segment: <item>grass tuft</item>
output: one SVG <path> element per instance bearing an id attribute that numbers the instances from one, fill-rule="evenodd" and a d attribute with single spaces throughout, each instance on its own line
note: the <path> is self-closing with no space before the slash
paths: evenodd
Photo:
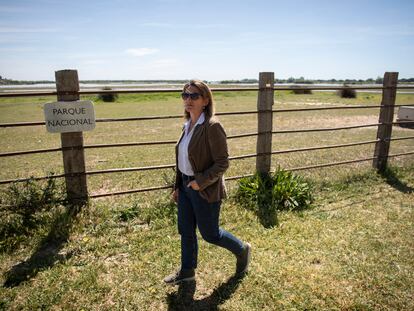
<path id="1" fill-rule="evenodd" d="M 133 201 L 130 205 L 121 207 L 120 209 L 116 211 L 117 215 L 117 220 L 123 222 L 129 222 L 138 221 L 147 225 L 153 228 L 158 228 L 164 225 L 169 225 L 177 223 L 177 208 L 175 203 L 171 199 L 169 194 L 165 194 L 154 198 L 150 201 Z"/>

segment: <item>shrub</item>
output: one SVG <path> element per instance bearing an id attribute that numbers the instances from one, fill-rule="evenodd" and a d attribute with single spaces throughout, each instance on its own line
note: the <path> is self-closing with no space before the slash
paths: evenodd
<path id="1" fill-rule="evenodd" d="M 294 85 L 292 86 L 293 88 L 291 92 L 293 94 L 312 94 L 312 90 L 311 89 L 303 88 L 304 87 L 300 88 L 302 86 Z"/>
<path id="2" fill-rule="evenodd" d="M 98 94 L 98 100 L 101 100 L 105 102 L 115 102 L 117 100 L 118 96 L 118 94 L 114 93 L 103 93 L 105 92 Z M 105 87 L 101 89 L 104 91 L 113 90 L 109 87 Z"/>
<path id="3" fill-rule="evenodd" d="M 42 223 L 41 219 L 43 214 L 50 212 L 52 208 L 60 205 L 65 202 L 65 193 L 62 186 L 58 185 L 55 179 L 48 179 L 45 184 L 36 182 L 33 178 L 21 184 L 15 183 L 2 191 L 0 198 L 0 234 L 3 238 L 0 242 L 0 251 L 10 250 L 20 243 L 30 232 Z"/>
<path id="4" fill-rule="evenodd" d="M 357 96 L 355 89 L 353 89 L 346 85 L 344 85 L 345 88 L 338 91 L 338 95 L 342 98 L 356 98 Z"/>
<path id="5" fill-rule="evenodd" d="M 254 176 L 242 178 L 239 182 L 239 185 L 236 194 L 236 201 L 248 208 L 256 212 L 262 224 L 266 227 L 270 227 L 277 224 L 277 211 L 285 210 L 298 211 L 309 207 L 313 201 L 312 190 L 310 185 L 303 178 L 285 170 L 278 168 L 275 172 L 268 175 L 262 175 L 257 172 Z"/>

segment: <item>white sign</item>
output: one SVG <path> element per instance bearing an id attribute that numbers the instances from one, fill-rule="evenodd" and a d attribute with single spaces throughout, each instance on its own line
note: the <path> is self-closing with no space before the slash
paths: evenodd
<path id="1" fill-rule="evenodd" d="M 68 102 L 60 102 L 46 103 L 44 106 L 44 112 L 47 131 L 53 133 L 77 132 L 93 130 L 95 127 L 95 118 L 94 109 L 92 101 L 70 101 Z"/>

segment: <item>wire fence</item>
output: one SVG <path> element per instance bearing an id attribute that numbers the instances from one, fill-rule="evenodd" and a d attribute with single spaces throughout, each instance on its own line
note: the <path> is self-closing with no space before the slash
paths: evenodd
<path id="1" fill-rule="evenodd" d="M 387 122 L 383 120 L 377 123 L 321 128 L 307 128 L 297 129 L 260 131 L 251 133 L 243 133 L 235 135 L 229 135 L 227 139 L 235 139 L 258 136 L 268 134 L 272 135 L 283 134 L 340 131 L 362 128 L 375 127 L 379 129 L 384 126 L 403 125 L 412 125 L 414 121 L 401 121 L 393 122 L 392 120 Z M 414 135 L 406 137 L 378 137 L 374 140 L 353 142 L 340 144 L 316 146 L 283 150 L 276 150 L 269 152 L 260 152 L 228 157 L 231 161 L 236 160 L 283 154 L 350 147 L 395 141 L 413 139 Z M 84 149 L 114 148 L 144 146 L 171 145 L 176 144 L 175 140 L 167 140 L 163 141 L 136 142 L 86 145 L 75 147 L 48 148 L 0 153 L 0 157 L 12 157 L 55 152 L 63 152 L 67 150 Z M 0 180 L 0 184 L 7 184 L 32 180 L 43 180 L 51 178 L 57 178 L 106 174 L 132 172 L 157 170 L 174 169 L 176 164 L 166 164 L 154 166 L 121 168 L 90 171 L 78 173 L 67 173 L 36 177 L 4 180 Z M 394 105 L 389 106 L 379 105 L 369 105 L 321 107 L 294 109 L 277 109 L 225 112 L 217 113 L 218 116 L 229 116 L 266 113 L 277 114 L 283 113 L 331 110 L 364 109 L 380 108 L 381 111 L 403 106 L 414 106 L 414 105 Z M 69 95 L 87 95 L 103 93 L 155 93 L 178 92 L 182 89 L 120 90 L 93 90 L 74 92 L 34 92 L 0 93 L 0 97 L 44 96 L 64 94 Z M 371 157 L 306 166 L 289 168 L 288 171 L 296 171 L 350 164 L 359 162 L 381 160 L 381 156 L 375 155 Z M 97 119 L 96 122 L 121 122 L 176 119 L 183 118 L 183 115 L 165 115 L 163 116 L 146 116 L 138 117 Z M 154 191 L 171 188 L 172 184 L 163 186 L 151 187 L 98 194 L 89 194 L 88 198 L 96 198 L 150 191 Z M 346 89 L 350 87 L 331 87 L 308 86 L 304 87 L 272 87 L 271 91 L 296 90 L 341 90 Z M 44 121 L 29 122 L 1 123 L 0 128 L 5 128 L 35 126 L 46 126 Z M 366 87 L 351 86 L 355 90 L 386 90 L 396 91 L 396 89 L 414 89 L 414 87 L 407 86 L 381 87 Z M 213 92 L 229 92 L 260 91 L 267 88 L 222 88 L 212 89 Z M 414 152 L 405 152 L 396 154 L 388 154 L 387 157 L 405 156 L 414 154 Z M 226 180 L 236 180 L 253 174 L 227 177 Z"/>

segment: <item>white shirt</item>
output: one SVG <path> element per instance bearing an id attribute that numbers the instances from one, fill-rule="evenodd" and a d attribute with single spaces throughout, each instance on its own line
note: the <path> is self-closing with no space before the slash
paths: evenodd
<path id="1" fill-rule="evenodd" d="M 188 156 L 188 146 L 190 142 L 195 128 L 198 124 L 203 124 L 205 120 L 205 115 L 203 111 L 198 119 L 196 123 L 192 128 L 190 132 L 189 130 L 191 119 L 187 121 L 184 126 L 185 128 L 185 132 L 179 144 L 178 157 L 178 169 L 184 174 L 190 176 L 194 176 L 194 172 L 189 161 Z"/>

